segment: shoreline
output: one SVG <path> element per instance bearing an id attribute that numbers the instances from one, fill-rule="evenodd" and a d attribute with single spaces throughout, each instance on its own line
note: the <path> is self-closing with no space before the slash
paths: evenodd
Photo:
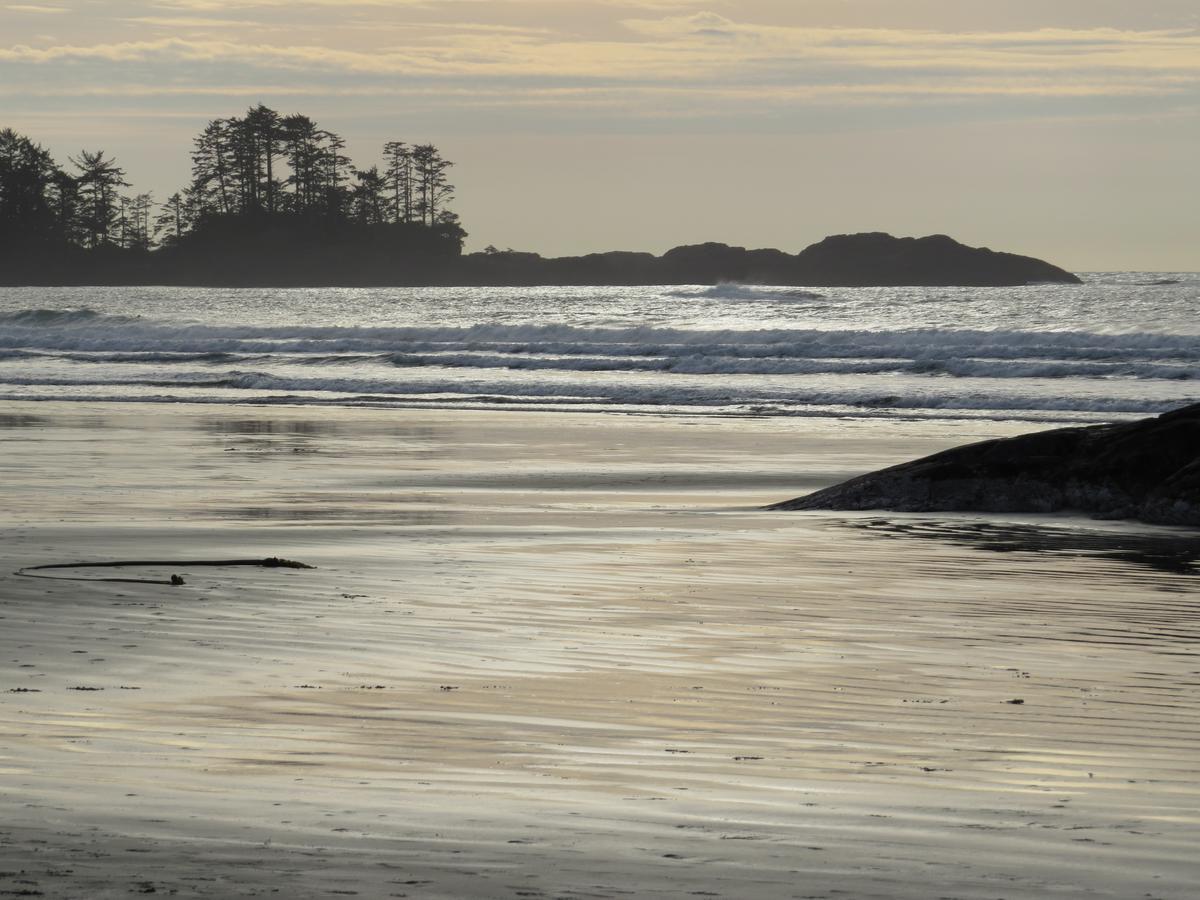
<path id="1" fill-rule="evenodd" d="M 711 284 L 730 282 L 826 287 L 991 287 L 1082 283 L 1078 276 L 1039 258 L 966 246 L 943 234 L 897 238 L 881 232 L 831 235 L 795 254 L 772 248 L 749 249 L 715 242 L 677 246 L 658 256 L 650 253 L 619 251 L 547 258 L 535 253 L 494 249 L 461 255 L 462 230 L 455 225 L 413 227 L 407 222 L 316 231 L 302 220 L 281 214 L 273 223 L 291 229 L 290 251 L 281 254 L 277 240 L 267 239 L 273 218 L 226 215 L 207 220 L 201 240 L 189 234 L 166 246 L 135 251 L 106 245 L 99 253 L 68 246 L 57 255 L 37 246 L 27 249 L 33 259 L 11 265 L 18 278 L 49 286 L 28 273 L 29 266 L 77 273 L 70 281 L 96 280 L 108 285 L 128 285 L 164 281 L 175 286 L 270 287 L 358 287 L 603 286 Z"/>
<path id="2" fill-rule="evenodd" d="M 816 422 L 820 423 L 917 425 L 931 428 L 977 425 L 978 433 L 991 435 L 994 428 L 1012 437 L 1035 429 L 1124 422 L 1159 414 L 1159 411 L 1033 410 L 987 410 L 931 408 L 881 409 L 811 407 L 804 410 L 744 411 L 698 406 L 675 407 L 632 404 L 589 407 L 582 403 L 530 403 L 519 400 L 500 402 L 464 402 L 376 399 L 350 403 L 344 398 L 298 401 L 291 397 L 250 397 L 236 400 L 214 397 L 209 399 L 146 397 L 101 397 L 93 399 L 77 395 L 69 397 L 25 397 L 18 399 L 0 397 L 0 406 L 29 404 L 32 409 L 43 404 L 94 407 L 129 407 L 218 409 L 299 410 L 313 411 L 340 410 L 403 414 L 428 412 L 454 414 L 606 417 L 657 420 Z"/>
<path id="3" fill-rule="evenodd" d="M 192 897 L 360 895 L 374 897 L 661 896 L 927 898 L 1041 898 L 1056 892 L 1185 900 L 1195 886 L 1200 774 L 1193 749 L 1200 718 L 1186 691 L 1200 645 L 1195 576 L 1112 554 L 1114 545 L 1181 537 L 1181 530 L 1022 516 L 1044 546 L 987 530 L 989 517 L 764 513 L 758 506 L 883 465 L 1025 424 L 625 417 L 481 411 L 66 403 L 0 403 L 0 617 L 0 888 L 65 898 L 153 891 Z M 189 569 L 182 587 L 14 579 L 19 565 L 103 559 L 226 558 L 274 555 L 319 566 L 316 570 Z"/>

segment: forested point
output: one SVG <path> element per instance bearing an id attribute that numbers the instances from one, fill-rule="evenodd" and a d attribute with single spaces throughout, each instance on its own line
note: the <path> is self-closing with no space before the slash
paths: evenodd
<path id="1" fill-rule="evenodd" d="M 714 243 L 677 247 L 663 254 L 616 252 L 557 258 L 489 247 L 481 253 L 461 254 L 466 235 L 450 205 L 456 191 L 446 175 L 452 166 L 432 144 L 384 143 L 381 162 L 360 170 L 345 154 L 345 140 L 301 114 L 284 116 L 260 104 L 239 117 L 211 121 L 193 141 L 191 183 L 158 203 L 150 193 L 130 193 L 125 170 L 102 150 L 78 152 L 64 169 L 38 143 L 9 129 L 0 130 L 0 285 L 145 284 L 237 286 L 608 285 L 750 283 L 805 286 L 954 285 L 987 286 L 1079 281 L 1074 275 L 1041 260 L 965 246 L 943 235 L 904 239 L 878 233 L 832 236 L 795 254 Z"/>
<path id="2" fill-rule="evenodd" d="M 160 203 L 149 193 L 131 192 L 124 168 L 103 150 L 82 150 L 61 166 L 41 145 L 9 128 L 0 130 L 0 281 L 8 283 L 139 283 L 159 279 L 166 282 L 285 283 L 388 279 L 460 254 L 466 235 L 450 205 L 456 192 L 447 175 L 452 165 L 434 145 L 390 141 L 383 145 L 381 162 L 359 169 L 345 154 L 345 139 L 301 114 L 284 116 L 260 103 L 240 117 L 213 120 L 193 139 L 191 181 Z"/>

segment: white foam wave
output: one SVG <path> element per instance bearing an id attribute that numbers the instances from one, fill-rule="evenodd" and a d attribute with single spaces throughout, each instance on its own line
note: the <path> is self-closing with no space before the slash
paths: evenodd
<path id="1" fill-rule="evenodd" d="M 663 291 L 665 296 L 687 299 L 708 299 L 728 301 L 754 301 L 801 302 L 824 299 L 826 295 L 802 289 L 783 287 L 764 287 L 733 283 L 723 283 L 712 286 L 695 288 L 680 288 Z"/>
<path id="2" fill-rule="evenodd" d="M 1187 363 L 1200 359 L 1200 336 L 1146 333 L 1112 334 L 1081 332 L 921 329 L 892 331 L 789 329 L 704 330 L 651 327 L 600 328 L 565 325 L 504 324 L 416 327 L 258 326 L 224 326 L 160 322 L 95 315 L 56 321 L 39 318 L 34 326 L 23 321 L 13 313 L 0 329 L 0 350 L 108 353 L 272 354 L 283 353 L 316 355 L 457 352 L 623 357 L 715 357 L 789 359 L 906 359 L 935 365 L 944 360 L 994 360 L 1131 362 L 1176 361 Z"/>
<path id="3" fill-rule="evenodd" d="M 1200 380 L 1200 335 L 924 328 L 891 331 L 778 328 L 710 329 L 651 326 L 612 327 L 492 323 L 400 327 L 221 325 L 106 316 L 91 310 L 22 310 L 0 316 L 0 383 L 35 393 L 127 387 L 130 399 L 161 389 L 173 397 L 246 394 L 299 397 L 304 402 L 353 402 L 363 396 L 406 402 L 584 403 L 593 405 L 774 410 L 780 415 L 820 406 L 864 410 L 976 410 L 1144 415 L 1189 402 L 1171 385 Z"/>
<path id="4" fill-rule="evenodd" d="M 771 405 L 778 409 L 819 406 L 877 410 L 1028 410 L 1130 414 L 1150 414 L 1175 408 L 1188 401 L 1178 398 L 1160 399 L 1096 396 L 1053 396 L 1032 398 L 1024 392 L 985 391 L 961 392 L 933 388 L 891 393 L 872 388 L 808 390 L 757 385 L 741 390 L 726 384 L 680 384 L 635 382 L 523 381 L 476 379 L 441 381 L 283 376 L 263 371 L 235 371 L 215 376 L 210 372 L 180 372 L 168 378 L 110 377 L 78 379 L 58 377 L 18 376 L 3 379 L 9 386 L 137 388 L 154 388 L 179 390 L 220 389 L 282 393 L 299 396 L 331 395 L 401 399 L 437 396 L 452 401 L 487 399 L 512 403 L 549 399 L 620 406 L 723 407 L 750 409 Z"/>
<path id="5" fill-rule="evenodd" d="M 133 320 L 124 317 L 107 315 L 89 308 L 63 309 L 35 308 L 0 312 L 0 328 L 8 324 L 26 326 L 67 326 L 92 323 L 102 320 L 113 322 L 125 322 Z"/>
<path id="6" fill-rule="evenodd" d="M 1200 379 L 1200 363 L 1159 363 L 978 359 L 866 359 L 749 357 L 701 354 L 633 358 L 616 356 L 556 356 L 476 353 L 436 353 L 432 354 L 395 354 L 382 357 L 396 367 L 409 368 L 428 366 L 476 369 L 503 369 L 523 371 L 550 370 L 585 372 L 625 371 L 687 374 L 804 375 L 833 374 L 915 374 L 981 378 L 1128 378 L 1174 380 L 1179 381 Z M 362 357 L 343 357 L 347 361 L 362 361 Z M 322 365 L 334 361 L 329 358 L 321 358 Z"/>

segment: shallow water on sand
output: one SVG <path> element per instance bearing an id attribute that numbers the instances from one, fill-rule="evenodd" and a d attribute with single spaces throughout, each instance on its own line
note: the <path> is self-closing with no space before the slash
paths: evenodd
<path id="1" fill-rule="evenodd" d="M 413 897 L 654 896 L 929 898 L 1191 896 L 1197 879 L 1200 626 L 1189 532 L 1074 520 L 767 513 L 756 508 L 861 471 L 972 439 L 1019 431 L 1011 424 L 633 418 L 451 412 L 162 407 L 7 404 L 0 465 L 0 770 L 0 888 L 66 898 L 174 891 L 180 896 L 409 896 Z M 87 559 L 222 558 L 279 555 L 318 565 L 317 570 L 184 569 L 185 587 L 57 582 L 10 576 L 21 565 Z"/>

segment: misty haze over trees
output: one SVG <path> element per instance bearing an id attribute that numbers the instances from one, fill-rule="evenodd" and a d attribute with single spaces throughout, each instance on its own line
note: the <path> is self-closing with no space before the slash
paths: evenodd
<path id="1" fill-rule="evenodd" d="M 191 183 L 157 204 L 149 193 L 130 194 L 125 170 L 103 151 L 82 151 L 62 167 L 36 142 L 7 128 L 0 130 L 0 265 L 37 274 L 40 266 L 60 270 L 58 274 L 139 280 L 156 270 L 200 277 L 211 266 L 221 266 L 230 277 L 294 280 L 329 270 L 368 269 L 382 276 L 395 267 L 460 254 L 465 234 L 450 206 L 455 190 L 447 175 L 452 165 L 434 145 L 389 141 L 383 148 L 382 164 L 359 169 L 345 153 L 345 139 L 302 114 L 284 116 L 260 103 L 239 117 L 212 120 L 193 141 Z"/>

